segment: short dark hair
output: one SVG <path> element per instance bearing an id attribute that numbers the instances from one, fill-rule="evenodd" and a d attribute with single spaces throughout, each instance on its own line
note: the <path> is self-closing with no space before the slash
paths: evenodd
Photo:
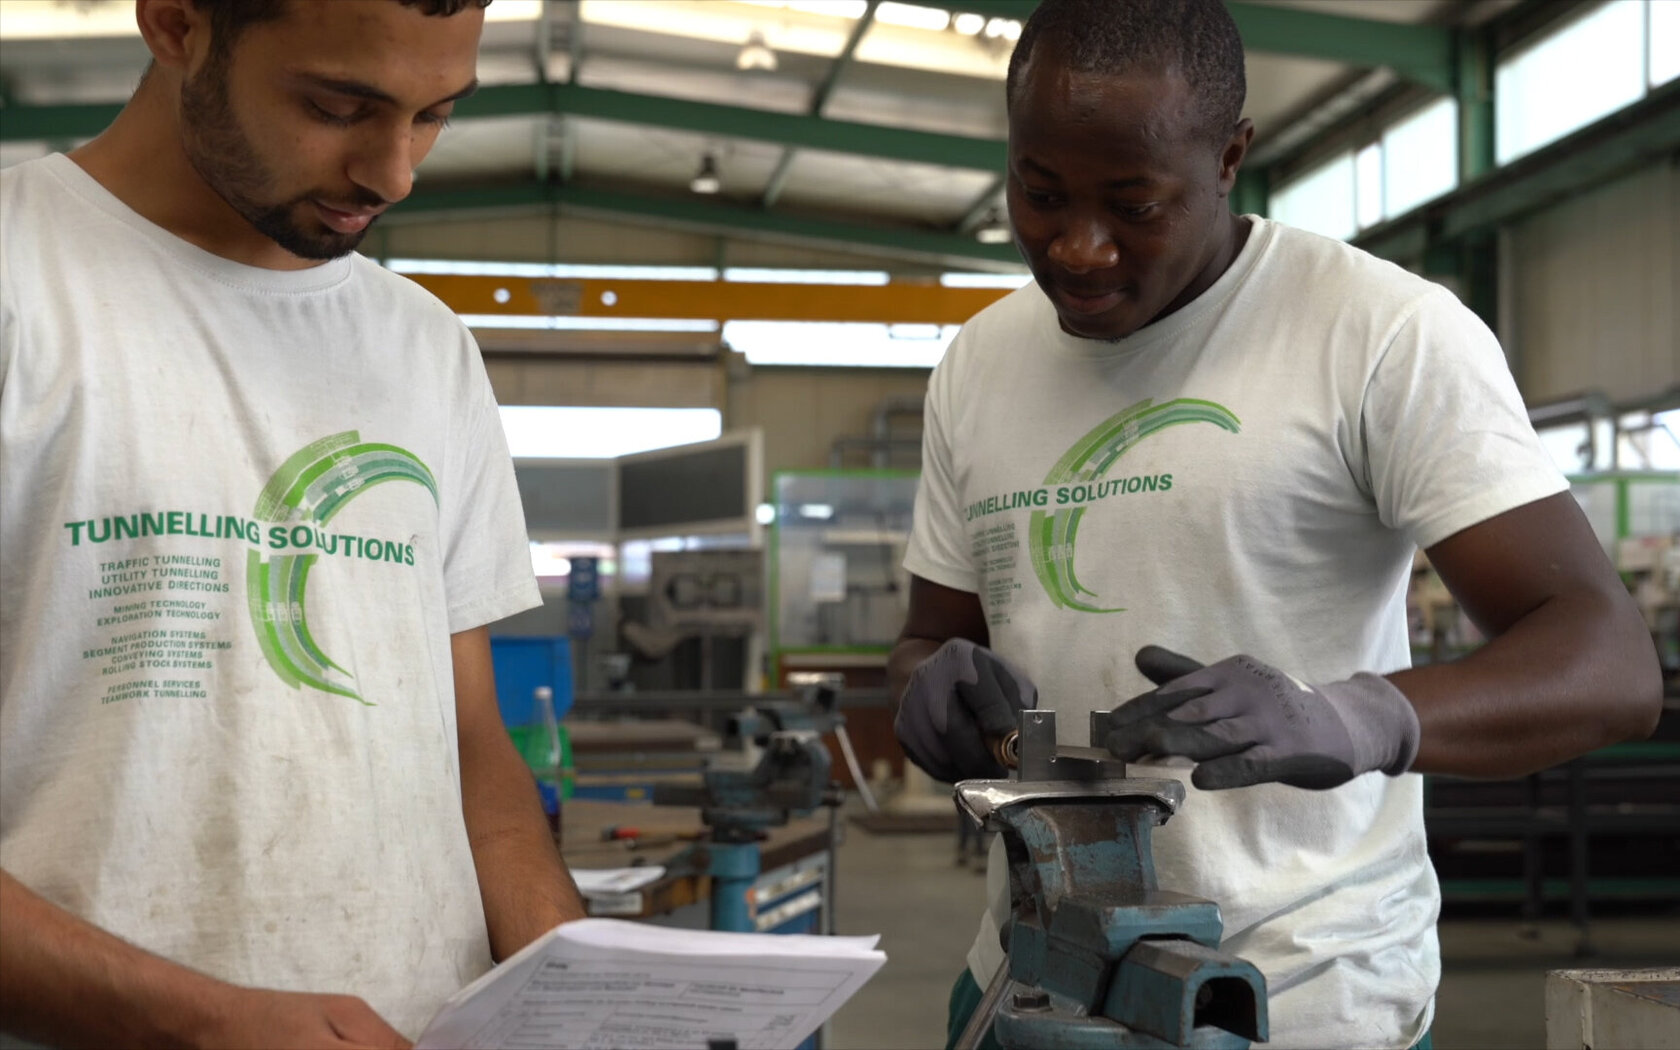
<path id="1" fill-rule="evenodd" d="M 1246 93 L 1243 46 L 1236 25 L 1221 0 L 1043 0 L 1026 21 L 1009 63 L 1006 84 L 1006 103 L 1013 105 L 1020 78 L 1040 41 L 1054 41 L 1069 68 L 1080 73 L 1119 75 L 1170 68 L 1182 75 L 1199 103 L 1205 133 L 1223 143 L 1240 119 Z"/>
<path id="2" fill-rule="evenodd" d="M 192 0 L 193 6 L 200 11 L 208 11 L 211 19 L 212 46 L 224 52 L 246 28 L 254 24 L 279 19 L 290 0 Z M 393 0 L 406 6 L 415 7 L 428 16 L 452 16 L 471 6 L 486 9 L 493 0 Z"/>

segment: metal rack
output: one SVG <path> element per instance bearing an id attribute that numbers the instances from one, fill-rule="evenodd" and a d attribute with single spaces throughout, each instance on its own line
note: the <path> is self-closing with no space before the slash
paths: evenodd
<path id="1" fill-rule="evenodd" d="M 1578 934 L 1577 954 L 1591 954 L 1590 922 L 1593 905 L 1618 900 L 1680 902 L 1680 706 L 1671 701 L 1654 739 L 1611 746 L 1518 780 L 1477 782 L 1430 777 L 1426 799 L 1425 828 L 1446 903 L 1519 902 L 1523 919 L 1537 920 L 1550 902 L 1565 901 Z M 1520 858 L 1516 871 L 1490 862 L 1476 847 L 1494 847 L 1507 859 L 1514 853 Z"/>

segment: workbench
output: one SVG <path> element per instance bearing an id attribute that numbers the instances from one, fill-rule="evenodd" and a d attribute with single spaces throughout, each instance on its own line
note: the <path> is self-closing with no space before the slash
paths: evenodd
<path id="1" fill-rule="evenodd" d="M 833 828 L 827 814 L 795 819 L 769 831 L 761 844 L 761 871 L 749 896 L 749 905 L 761 932 L 827 933 L 832 929 Z M 640 864 L 667 865 L 706 830 L 695 809 L 575 798 L 562 802 L 560 818 L 560 849 L 569 868 L 622 868 Z M 705 876 L 668 870 L 665 876 L 636 893 L 604 902 L 590 902 L 591 914 L 704 928 L 712 881 Z M 603 830 L 613 827 L 633 827 L 641 831 L 641 841 L 602 841 Z"/>
<path id="2" fill-rule="evenodd" d="M 1671 699 L 1653 739 L 1612 745 L 1540 773 L 1509 781 L 1473 781 L 1431 776 L 1427 782 L 1425 826 L 1445 903 L 1520 900 L 1523 919 L 1536 920 L 1549 900 L 1565 900 L 1579 933 L 1578 954 L 1591 955 L 1589 903 L 1610 898 L 1673 901 L 1680 893 L 1680 709 Z M 1562 868 L 1565 877 L 1547 877 Z"/>

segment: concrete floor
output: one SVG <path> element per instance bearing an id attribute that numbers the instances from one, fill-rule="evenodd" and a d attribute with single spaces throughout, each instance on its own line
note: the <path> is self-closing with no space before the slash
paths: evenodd
<path id="1" fill-rule="evenodd" d="M 955 835 L 874 835 L 850 825 L 838 857 L 837 926 L 842 934 L 880 934 L 887 965 L 832 1019 L 828 1050 L 913 1050 L 943 1047 L 945 1010 L 952 982 L 969 947 L 984 900 L 984 877 L 972 868 L 955 865 Z M 1451 917 L 1442 921 L 1443 976 L 1432 1035 L 1437 1050 L 1500 1050 L 1545 1046 L 1544 974 L 1553 968 L 1642 968 L 1680 964 L 1680 908 L 1642 915 L 1595 919 L 1590 930 L 1595 955 L 1583 960 L 1573 956 L 1578 937 L 1569 922 L 1548 920 L 1529 928 L 1513 920 Z"/>

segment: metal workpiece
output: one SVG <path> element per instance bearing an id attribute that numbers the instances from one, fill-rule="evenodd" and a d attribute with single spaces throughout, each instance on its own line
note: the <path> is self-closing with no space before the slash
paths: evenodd
<path id="1" fill-rule="evenodd" d="M 1012 914 L 1006 930 L 1008 994 L 996 987 L 993 1027 L 1003 1048 L 1042 1048 L 1243 1047 L 1268 1035 L 1265 980 L 1252 964 L 1218 951 L 1223 923 L 1216 903 L 1158 888 L 1152 857 L 1151 830 L 1173 815 L 1186 798 L 1183 784 L 1173 779 L 1125 778 L 1125 766 L 1093 748 L 1057 744 L 1054 711 L 1025 711 L 1017 738 L 1018 772 L 1016 779 L 963 781 L 955 787 L 960 807 L 976 822 L 1000 836 L 1008 860 Z M 1108 730 L 1093 717 L 1092 733 Z"/>
<path id="2" fill-rule="evenodd" d="M 1006 744 L 1004 749 L 1015 762 L 1004 761 L 1018 770 L 1018 779 L 1023 782 L 1072 780 L 1089 781 L 1125 778 L 1126 764 L 1101 747 L 1058 744 L 1055 711 L 1029 710 L 1021 713 L 1021 722 L 1015 742 Z M 1094 745 L 1102 740 L 1094 731 L 1089 738 Z"/>

